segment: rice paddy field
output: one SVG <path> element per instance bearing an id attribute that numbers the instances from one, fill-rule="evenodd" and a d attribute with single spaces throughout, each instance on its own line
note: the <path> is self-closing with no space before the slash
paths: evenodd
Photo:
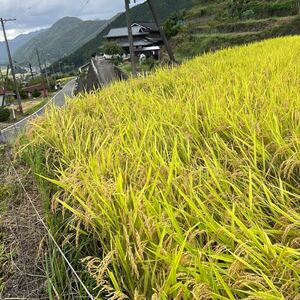
<path id="1" fill-rule="evenodd" d="M 221 51 L 199 57 L 171 70 L 162 69 L 145 78 L 116 83 L 100 91 L 71 100 L 65 109 L 54 108 L 35 123 L 19 150 L 30 159 L 33 168 L 50 192 L 52 219 L 67 219 L 61 232 L 65 244 L 71 243 L 76 252 L 77 259 L 91 276 L 90 287 L 97 299 L 265 299 L 300 299 L 300 37 L 286 37 Z"/>

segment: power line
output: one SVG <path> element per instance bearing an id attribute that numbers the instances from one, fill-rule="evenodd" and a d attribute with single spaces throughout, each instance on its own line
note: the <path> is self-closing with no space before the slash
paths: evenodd
<path id="1" fill-rule="evenodd" d="M 90 0 L 88 0 L 81 6 L 80 10 L 81 10 L 87 6 L 90 2 Z"/>
<path id="2" fill-rule="evenodd" d="M 151 11 L 153 17 L 157 27 L 158 27 L 160 34 L 162 38 L 171 62 L 176 62 L 173 51 L 172 50 L 169 43 L 164 30 L 163 26 L 161 26 L 156 9 L 155 9 L 153 0 L 147 0 L 147 2 Z"/>
<path id="3" fill-rule="evenodd" d="M 46 90 L 44 76 L 43 76 L 41 63 L 39 51 L 37 47 L 36 47 L 35 51 L 36 49 L 36 51 L 38 62 L 41 75 L 41 77 L 44 93 L 44 97 L 46 97 Z"/>
<path id="4" fill-rule="evenodd" d="M 22 106 L 21 99 L 19 91 L 15 74 L 15 70 L 14 68 L 10 50 L 5 29 L 5 27 L 4 23 L 12 21 L 16 21 L 16 19 L 6 19 L 0 18 L 1 23 L 4 37 L 6 45 L 8 57 L 12 75 L 15 87 L 17 98 L 19 109 L 21 114 L 23 114 L 23 110 Z"/>
<path id="5" fill-rule="evenodd" d="M 44 62 L 44 68 L 47 84 L 49 90 L 50 88 L 49 80 L 48 78 L 47 63 L 44 52 L 42 49 L 42 54 Z"/>

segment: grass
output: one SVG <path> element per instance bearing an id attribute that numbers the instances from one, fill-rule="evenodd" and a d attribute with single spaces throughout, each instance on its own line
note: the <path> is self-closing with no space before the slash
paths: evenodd
<path id="1" fill-rule="evenodd" d="M 4 240 L 3 242 L 4 236 L 1 230 L 0 233 L 0 295 L 4 288 L 4 281 L 3 276 L 4 268 L 5 264 L 8 260 L 9 259 L 6 252 L 5 253 L 4 244 Z M 7 202 L 4 200 L 7 196 L 8 189 L 6 185 L 2 183 L 0 183 L 0 217 L 4 214 L 7 208 Z M 2 174 L 4 171 L 5 166 L 0 163 L 0 170 Z M 0 144 L 0 155 L 4 155 L 4 149 Z M 3 218 L 0 218 L 0 229 L 1 227 L 1 219 Z M 2 175 L 0 179 L 2 179 Z"/>
<path id="2" fill-rule="evenodd" d="M 2 230 L 2 217 L 6 212 L 8 208 L 9 202 L 14 196 L 15 192 L 16 186 L 11 182 L 8 170 L 8 163 L 6 159 L 2 159 L 0 163 L 0 296 L 5 286 L 5 276 L 8 272 L 8 268 L 11 257 L 14 253 L 8 253 L 8 252 L 3 241 L 7 238 L 5 233 Z M 5 156 L 5 147 L 0 144 L 0 156 Z"/>
<path id="3" fill-rule="evenodd" d="M 21 145 L 21 152 L 29 158 L 44 187 L 50 188 L 52 218 L 50 222 L 60 222 L 60 237 L 79 267 L 81 261 L 95 281 L 89 281 L 89 287 L 99 298 L 128 299 L 298 299 L 300 286 L 299 184 L 300 160 L 300 87 L 300 37 L 286 37 L 221 51 L 199 57 L 171 70 L 162 68 L 146 78 L 116 83 L 100 92 L 81 96 L 69 103 L 65 109 L 54 108 L 37 121 L 27 136 L 28 142 Z"/>
<path id="4" fill-rule="evenodd" d="M 41 99 L 41 100 L 38 104 L 33 107 L 32 107 L 25 111 L 25 115 L 28 116 L 34 114 L 36 112 L 46 104 L 52 97 L 51 95 L 50 97 L 46 97 Z"/>
<path id="5" fill-rule="evenodd" d="M 232 0 L 213 0 L 209 1 L 196 1 L 191 9 L 183 13 L 184 19 L 179 33 L 171 39 L 171 44 L 178 60 L 189 58 L 205 53 L 222 49 L 238 45 L 242 45 L 276 37 L 287 36 L 294 34 L 300 34 L 299 27 L 299 6 L 298 0 L 284 0 L 268 1 L 250 0 L 246 1 Z"/>
<path id="6" fill-rule="evenodd" d="M 253 31 L 248 31 L 252 28 L 243 28 L 242 23 L 234 23 L 217 25 L 211 26 L 211 29 L 206 32 L 198 33 L 199 29 L 194 28 L 195 33 L 191 34 L 187 28 L 186 31 L 174 38 L 173 43 L 176 47 L 175 52 L 178 58 L 182 58 L 190 57 L 212 51 L 214 51 L 238 45 L 241 45 L 276 37 L 292 35 L 297 35 L 300 33 L 299 29 L 300 17 L 291 17 L 289 18 L 285 18 L 277 19 L 275 23 L 267 26 L 261 31 L 257 28 L 253 28 Z M 218 25 L 221 30 L 223 32 L 218 32 Z M 188 28 L 193 28 L 193 26 L 188 26 Z M 233 25 L 233 29 L 229 28 Z M 235 32 L 231 32 L 234 28 Z"/>

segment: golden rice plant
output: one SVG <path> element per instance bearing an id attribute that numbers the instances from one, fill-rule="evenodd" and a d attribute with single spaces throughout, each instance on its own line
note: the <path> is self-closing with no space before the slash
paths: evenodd
<path id="1" fill-rule="evenodd" d="M 221 51 L 199 57 L 171 70 L 162 68 L 149 77 L 116 83 L 99 92 L 83 95 L 69 102 L 65 109 L 54 108 L 35 123 L 28 135 L 29 142 L 22 145 L 22 151 L 30 149 L 33 162 L 36 152 L 42 152 L 44 159 L 44 172 L 39 172 L 39 176 L 46 178 L 49 184 L 57 186 L 59 191 L 52 197 L 52 209 L 71 213 L 68 231 L 76 237 L 74 246 L 78 246 L 87 234 L 92 233 L 99 246 L 97 253 L 79 255 L 94 280 L 94 291 L 99 298 L 114 299 L 298 299 L 300 294 L 300 55 L 300 37 L 286 37 Z"/>

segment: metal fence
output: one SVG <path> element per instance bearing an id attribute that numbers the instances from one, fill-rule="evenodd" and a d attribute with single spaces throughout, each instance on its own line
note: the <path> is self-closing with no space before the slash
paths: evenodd
<path id="1" fill-rule="evenodd" d="M 14 141 L 17 137 L 17 136 L 23 132 L 30 123 L 33 120 L 37 117 L 43 115 L 48 107 L 53 104 L 59 107 L 63 106 L 65 103 L 65 95 L 69 96 L 73 96 L 73 93 L 75 85 L 75 79 L 67 83 L 63 89 L 59 92 L 52 98 L 42 107 L 37 111 L 29 116 L 14 124 L 5 128 L 2 130 L 0 130 L 0 142 L 5 143 L 10 143 Z"/>

